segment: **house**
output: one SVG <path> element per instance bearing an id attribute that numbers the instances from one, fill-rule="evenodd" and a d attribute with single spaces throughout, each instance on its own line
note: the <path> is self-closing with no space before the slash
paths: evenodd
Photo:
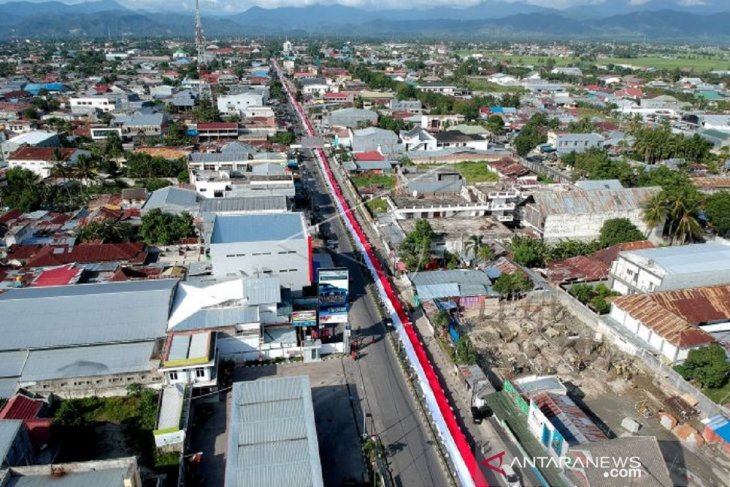
<path id="1" fill-rule="evenodd" d="M 438 148 L 471 148 L 477 150 L 482 150 L 486 151 L 488 147 L 488 139 L 483 136 L 475 134 L 468 134 L 455 130 L 445 130 L 435 134 Z"/>
<path id="2" fill-rule="evenodd" d="M 192 171 L 209 171 L 246 172 L 251 162 L 254 151 L 240 150 L 235 151 L 229 151 L 217 153 L 203 153 L 197 152 L 190 154 L 188 162 L 189 169 Z"/>
<path id="3" fill-rule="evenodd" d="M 496 73 L 487 77 L 487 81 L 493 83 L 497 84 L 501 86 L 516 86 L 518 83 L 518 79 L 510 75 L 503 73 Z"/>
<path id="4" fill-rule="evenodd" d="M 201 140 L 205 139 L 238 138 L 240 131 L 238 122 L 199 122 L 194 129 L 194 134 Z M 241 112 L 246 110 L 244 107 Z"/>
<path id="5" fill-rule="evenodd" d="M 191 386 L 195 388 L 212 387 L 217 384 L 218 358 L 216 343 L 217 336 L 215 332 L 209 331 L 196 331 L 194 332 L 174 332 L 169 334 L 162 351 L 162 360 L 159 370 L 163 375 L 165 384 L 174 385 L 178 384 Z"/>
<path id="6" fill-rule="evenodd" d="M 11 138 L 1 143 L 0 148 L 2 152 L 2 156 L 5 160 L 12 153 L 25 146 L 34 147 L 61 147 L 60 140 L 57 133 L 46 131 L 38 130 L 32 132 L 21 134 Z"/>
<path id="7" fill-rule="evenodd" d="M 313 95 L 320 96 L 327 92 L 332 91 L 332 86 L 329 85 L 325 79 L 321 78 L 306 78 L 299 81 L 301 85 L 301 92 L 306 95 Z"/>
<path id="8" fill-rule="evenodd" d="M 418 84 L 417 88 L 425 92 L 436 93 L 445 95 L 450 96 L 461 96 L 468 90 L 464 90 L 459 88 L 455 85 L 449 83 L 437 82 L 427 82 Z"/>
<path id="9" fill-rule="evenodd" d="M 318 487 L 324 487 L 309 376 L 294 376 L 234 383 L 231 394 L 228 439 L 225 473 L 225 487 L 279 487 L 283 485 Z"/>
<path id="10" fill-rule="evenodd" d="M 651 237 L 656 238 L 656 233 L 661 226 L 652 229 L 643 221 L 643 207 L 652 196 L 660 192 L 660 187 L 605 189 L 588 191 L 580 189 L 568 190 L 546 190 L 534 192 L 524 208 L 522 221 L 524 226 L 529 227 L 537 231 L 547 243 L 552 243 L 564 239 L 575 239 L 589 241 L 597 238 L 605 221 L 616 218 L 627 218 L 643 232 Z"/>
<path id="11" fill-rule="evenodd" d="M 485 300 L 498 298 L 499 294 L 492 290 L 492 282 L 486 273 L 480 270 L 459 269 L 455 270 L 435 270 L 408 274 L 409 279 L 416 290 L 416 294 L 421 301 L 445 300 L 451 301 L 462 309 L 478 308 L 482 306 Z"/>
<path id="12" fill-rule="evenodd" d="M 361 125 L 375 125 L 378 120 L 378 114 L 372 110 L 368 110 L 355 108 L 346 108 L 338 110 L 332 111 L 329 116 L 329 126 L 340 126 L 350 128 L 356 128 Z"/>
<path id="13" fill-rule="evenodd" d="M 349 104 L 353 103 L 354 99 L 354 92 L 345 91 L 343 92 L 328 92 L 324 93 L 323 98 L 324 102 L 328 104 Z"/>
<path id="14" fill-rule="evenodd" d="M 30 442 L 35 453 L 40 452 L 50 444 L 52 418 L 48 417 L 48 409 L 45 402 L 40 399 L 34 399 L 22 394 L 14 394 L 6 403 L 0 411 L 0 420 L 18 420 L 22 421 L 27 431 Z"/>
<path id="15" fill-rule="evenodd" d="M 389 109 L 391 113 L 404 112 L 414 114 L 420 114 L 423 109 L 422 102 L 419 100 L 402 100 L 392 99 L 389 105 Z"/>
<path id="16" fill-rule="evenodd" d="M 720 286 L 685 288 L 666 291 L 657 291 L 644 294 L 634 294 L 617 298 L 612 302 L 610 318 L 646 344 L 648 348 L 660 354 L 671 363 L 684 361 L 691 350 L 716 342 L 712 333 L 727 333 L 730 329 L 730 285 L 725 284 Z"/>
<path id="17" fill-rule="evenodd" d="M 98 460 L 70 463 L 56 463 L 44 465 L 17 467 L 11 467 L 3 474 L 4 486 L 11 487 L 69 487 L 92 486 L 117 487 L 142 487 L 136 456 L 105 460 Z"/>
<path id="18" fill-rule="evenodd" d="M 72 114 L 88 114 L 98 112 L 102 112 L 106 113 L 114 111 L 116 108 L 116 101 L 114 98 L 107 96 L 88 96 L 84 97 L 70 97 L 69 100 L 70 109 Z"/>
<path id="19" fill-rule="evenodd" d="M 353 152 L 361 152 L 378 151 L 384 154 L 399 154 L 403 152 L 403 147 L 397 134 L 392 131 L 374 127 L 369 127 L 364 129 L 354 130 L 350 129 L 352 141 L 352 148 Z"/>
<path id="20" fill-rule="evenodd" d="M 653 249 L 655 245 L 647 240 L 640 240 L 636 242 L 626 242 L 599 250 L 589 255 L 581 255 L 556 262 L 551 262 L 548 267 L 548 281 L 558 284 L 563 284 L 579 282 L 594 282 L 607 281 L 612 263 L 618 258 L 618 253 L 627 250 Z"/>
<path id="21" fill-rule="evenodd" d="M 513 182 L 516 187 L 523 188 L 533 188 L 539 185 L 537 175 L 520 163 L 509 157 L 506 157 L 499 160 L 487 163 L 487 169 L 497 174 L 501 180 L 505 180 Z"/>
<path id="22" fill-rule="evenodd" d="M 35 457 L 28 433 L 23 421 L 14 419 L 0 419 L 0 469 L 17 466 L 25 466 L 35 464 Z M 0 470 L 0 480 L 2 480 L 2 473 Z"/>
<path id="23" fill-rule="evenodd" d="M 599 134 L 593 133 L 584 134 L 580 133 L 557 133 L 550 130 L 547 137 L 547 144 L 556 150 L 559 155 L 563 155 L 572 152 L 583 152 L 593 148 L 600 148 L 604 140 L 603 136 Z"/>
<path id="24" fill-rule="evenodd" d="M 150 113 L 136 112 L 131 115 L 119 115 L 115 116 L 111 123 L 111 127 L 118 127 L 122 129 L 122 134 L 129 137 L 157 137 L 161 135 L 166 131 L 167 125 L 167 119 L 164 113 Z"/>
<path id="25" fill-rule="evenodd" d="M 551 70 L 551 74 L 559 74 L 568 76 L 581 77 L 584 75 L 581 69 L 577 67 L 556 67 Z"/>
<path id="26" fill-rule="evenodd" d="M 140 242 L 102 244 L 96 243 L 85 243 L 72 245 L 18 245 L 9 249 L 7 257 L 8 262 L 16 263 L 29 268 L 52 267 L 57 268 L 71 264 L 109 263 L 113 262 L 133 264 L 144 264 L 148 257 L 148 251 L 144 243 Z M 57 279 L 71 276 L 71 270 L 55 274 Z"/>
<path id="27" fill-rule="evenodd" d="M 301 293 L 303 287 L 310 285 L 312 281 L 311 245 L 303 214 L 293 212 L 277 214 L 217 215 L 214 221 L 212 233 L 210 237 L 210 254 L 214 276 L 278 276 L 283 286 L 289 288 L 295 293 Z"/>
<path id="28" fill-rule="evenodd" d="M 0 321 L 0 329 L 3 339 L 0 343 L 0 363 L 4 364 L 3 390 L 11 395 L 19 388 L 42 395 L 55 394 L 62 397 L 80 397 L 105 394 L 124 394 L 129 383 L 148 385 L 161 383 L 153 353 L 158 346 L 158 341 L 165 333 L 171 305 L 177 284 L 176 278 L 137 281 L 12 289 L 0 295 L 0 315 L 7 318 Z"/>
<path id="29" fill-rule="evenodd" d="M 465 118 L 464 116 L 459 114 L 437 115 L 423 114 L 421 118 L 420 126 L 430 132 L 437 132 L 445 129 L 449 126 L 458 124 L 464 122 Z"/>
<path id="30" fill-rule="evenodd" d="M 437 139 L 425 129 L 419 126 L 417 126 L 409 130 L 404 130 L 400 131 L 399 136 L 402 141 L 405 152 L 416 151 L 433 151 L 437 150 Z"/>
<path id="31" fill-rule="evenodd" d="M 33 172 L 42 178 L 46 178 L 50 176 L 53 168 L 59 163 L 66 167 L 71 167 L 76 164 L 80 156 L 90 154 L 88 151 L 70 148 L 35 147 L 27 146 L 19 149 L 8 155 L 7 160 L 9 168 L 19 167 Z"/>
<path id="32" fill-rule="evenodd" d="M 611 268 L 610 277 L 612 289 L 623 294 L 630 294 L 672 290 L 694 287 L 716 285 L 730 283 L 730 246 L 719 244 L 709 243 L 620 252 Z"/>
<path id="33" fill-rule="evenodd" d="M 178 215 L 185 212 L 192 213 L 196 211 L 198 207 L 199 197 L 196 191 L 168 186 L 152 192 L 147 200 L 140 210 L 143 215 L 154 209 L 159 209 L 164 213 Z"/>
<path id="34" fill-rule="evenodd" d="M 260 90 L 247 90 L 237 94 L 228 94 L 217 97 L 217 108 L 221 113 L 231 115 L 240 115 L 241 111 L 249 107 L 264 106 L 267 98 L 266 93 Z"/>

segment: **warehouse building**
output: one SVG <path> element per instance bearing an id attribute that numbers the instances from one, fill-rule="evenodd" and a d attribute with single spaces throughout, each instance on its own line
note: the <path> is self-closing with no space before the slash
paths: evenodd
<path id="1" fill-rule="evenodd" d="M 676 246 L 621 252 L 611 266 L 610 281 L 612 289 L 623 294 L 643 293 L 730 283 L 730 246 L 719 244 L 693 244 L 695 245 Z"/>
<path id="2" fill-rule="evenodd" d="M 229 427 L 225 474 L 225 487 L 246 487 L 250 486 L 265 487 L 324 487 L 309 376 L 289 377 L 234 383 L 228 421 Z"/>
<path id="3" fill-rule="evenodd" d="M 53 393 L 63 397 L 124 394 L 129 383 L 159 384 L 163 378 L 157 373 L 158 355 L 166 329 L 171 305 L 177 284 L 175 279 L 152 280 L 14 289 L 0 295 L 0 334 L 3 338 L 0 342 L 0 397 L 11 397 L 19 387 L 43 395 Z"/>
<path id="4" fill-rule="evenodd" d="M 301 294 L 302 288 L 312 283 L 311 245 L 303 215 L 303 213 L 268 214 L 216 215 L 210 240 L 210 254 L 214 275 L 220 277 L 253 277 L 278 276 L 282 286 L 290 289 L 294 294 Z"/>

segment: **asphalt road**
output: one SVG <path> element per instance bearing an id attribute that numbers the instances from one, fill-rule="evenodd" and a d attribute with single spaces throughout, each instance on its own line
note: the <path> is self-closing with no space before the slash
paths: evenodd
<path id="1" fill-rule="evenodd" d="M 360 264 L 339 218 L 335 218 L 335 208 L 326 189 L 317 163 L 307 161 L 306 166 L 310 175 L 315 175 L 316 185 L 309 189 L 322 218 L 330 221 L 329 230 L 338 236 L 339 248 L 333 256 L 336 264 L 348 268 L 351 276 L 350 293 L 353 298 L 349 315 L 354 337 L 360 351 L 355 369 L 362 387 L 361 396 L 364 410 L 373 416 L 365 422 L 369 434 L 375 433 L 379 435 L 387 453 L 391 472 L 396 485 L 419 487 L 433 486 L 445 487 L 451 484 L 447 472 L 442 468 L 437 448 L 428 425 L 424 422 L 414 398 L 409 390 L 396 356 L 385 336 L 385 329 L 378 312 L 377 305 L 365 289 L 369 276 L 365 267 Z"/>

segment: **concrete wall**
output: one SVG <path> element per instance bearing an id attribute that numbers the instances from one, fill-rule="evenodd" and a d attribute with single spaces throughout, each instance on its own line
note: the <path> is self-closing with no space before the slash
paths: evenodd
<path id="1" fill-rule="evenodd" d="M 52 393 L 62 398 L 79 398 L 93 396 L 107 397 L 109 396 L 126 395 L 126 389 L 129 384 L 137 383 L 149 387 L 162 387 L 163 376 L 154 369 L 148 372 L 77 378 L 51 380 L 47 381 L 39 381 L 31 383 L 21 383 L 20 386 L 30 391 L 46 397 Z"/>
<path id="2" fill-rule="evenodd" d="M 587 214 L 583 215 L 569 214 L 548 215 L 545 219 L 543 230 L 543 239 L 549 243 L 555 242 L 561 239 L 575 239 L 589 241 L 599 237 L 601 228 L 606 220 L 617 218 L 627 218 L 645 234 L 650 230 L 642 219 L 642 209 L 636 209 L 629 211 L 614 211 L 597 214 Z M 534 218 L 529 222 L 534 225 Z"/>

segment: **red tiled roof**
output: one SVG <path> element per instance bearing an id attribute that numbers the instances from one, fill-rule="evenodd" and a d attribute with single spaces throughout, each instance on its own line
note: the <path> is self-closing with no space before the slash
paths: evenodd
<path id="1" fill-rule="evenodd" d="M 381 153 L 377 151 L 369 151 L 365 152 L 354 153 L 354 157 L 356 161 L 384 161 L 385 157 Z"/>
<path id="2" fill-rule="evenodd" d="M 68 160 L 76 151 L 76 149 L 72 148 L 33 147 L 25 146 L 27 147 L 22 147 L 8 156 L 8 160 L 36 160 L 49 161 L 54 159 L 56 152 L 60 153 L 62 160 Z"/>
<path id="3" fill-rule="evenodd" d="M 621 90 L 617 90 L 614 94 L 619 97 L 623 97 L 640 98 L 644 96 L 643 90 L 639 88 L 626 88 Z"/>
<path id="4" fill-rule="evenodd" d="M 38 415 L 44 404 L 42 400 L 35 400 L 21 394 L 17 394 L 9 399 L 0 412 L 0 419 L 10 419 L 23 420 L 34 419 L 38 417 Z"/>
<path id="5" fill-rule="evenodd" d="M 107 93 L 111 91 L 111 90 L 109 86 L 105 84 L 99 84 L 93 87 L 97 94 Z"/>
<path id="6" fill-rule="evenodd" d="M 43 267 L 58 266 L 71 263 L 89 263 L 123 261 L 134 263 L 143 263 L 147 257 L 147 251 L 143 243 L 116 243 L 112 244 L 80 244 L 75 246 L 70 250 L 65 247 L 56 247 L 46 246 L 26 261 L 26 266 L 31 267 Z"/>
<path id="7" fill-rule="evenodd" d="M 67 285 L 76 279 L 81 273 L 82 269 L 76 267 L 72 264 L 69 265 L 47 270 L 41 273 L 39 277 L 31 284 L 31 287 L 41 287 L 52 286 Z"/>

